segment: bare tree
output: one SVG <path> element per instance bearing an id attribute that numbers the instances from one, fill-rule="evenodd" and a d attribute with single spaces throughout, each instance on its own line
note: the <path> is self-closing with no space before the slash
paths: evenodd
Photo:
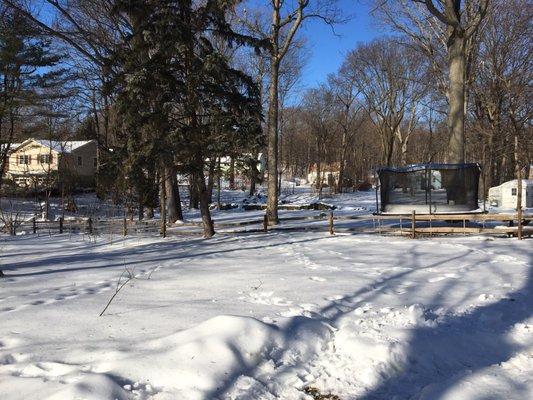
<path id="1" fill-rule="evenodd" d="M 335 101 L 334 93 L 326 85 L 322 85 L 316 89 L 310 89 L 305 93 L 303 101 L 303 107 L 305 111 L 305 118 L 308 128 L 315 143 L 316 171 L 316 180 L 315 185 L 321 198 L 324 182 L 324 174 L 323 167 L 330 159 L 332 151 L 331 141 L 333 133 L 333 124 Z"/>
<path id="2" fill-rule="evenodd" d="M 337 105 L 339 115 L 336 119 L 342 131 L 342 135 L 340 147 L 339 168 L 339 174 L 337 186 L 337 192 L 342 192 L 343 188 L 349 145 L 353 138 L 359 125 L 363 122 L 360 113 L 362 106 L 357 100 L 360 92 L 357 88 L 356 79 L 351 70 L 347 69 L 341 69 L 338 74 L 329 76 L 328 80 L 334 94 Z"/>
<path id="3" fill-rule="evenodd" d="M 448 82 L 447 88 L 448 108 L 448 126 L 450 137 L 449 142 L 448 161 L 452 163 L 460 163 L 465 161 L 465 120 L 467 96 L 467 83 L 470 78 L 471 68 L 470 58 L 473 53 L 476 41 L 475 36 L 488 11 L 489 0 L 413 0 L 395 0 L 391 1 L 379 1 L 377 7 L 390 25 L 417 41 L 426 54 L 430 57 L 435 57 L 436 52 L 435 39 L 446 49 Z"/>
<path id="4" fill-rule="evenodd" d="M 532 5 L 524 0 L 507 1 L 499 0 L 492 2 L 484 27 L 480 32 L 479 47 L 477 54 L 477 73 L 471 88 L 472 125 L 476 135 L 472 137 L 471 153 L 483 161 L 485 178 L 487 188 L 498 184 L 515 176 L 515 169 L 512 164 L 519 158 L 524 162 L 532 158 L 533 140 L 530 130 L 530 123 L 533 113 L 530 84 L 533 53 L 530 41 L 532 30 L 530 20 Z M 514 135 L 518 135 L 522 156 L 513 158 L 508 156 L 514 151 L 515 144 Z"/>
<path id="5" fill-rule="evenodd" d="M 271 23 L 267 38 L 269 43 L 270 63 L 269 102 L 267 118 L 268 156 L 268 190 L 267 217 L 270 225 L 278 224 L 278 145 L 279 103 L 279 78 L 281 62 L 286 55 L 298 31 L 306 19 L 319 18 L 328 24 L 332 24 L 338 21 L 337 11 L 335 1 L 307 0 L 298 0 L 294 6 L 287 5 L 283 0 L 270 0 L 269 5 L 271 12 Z"/>
<path id="6" fill-rule="evenodd" d="M 364 107 L 374 123 L 380 136 L 382 151 L 382 163 L 387 166 L 392 164 L 396 139 L 398 139 L 403 150 L 402 162 L 406 162 L 407 142 L 412 131 L 418 104 L 425 91 L 424 66 L 412 51 L 399 45 L 391 39 L 380 39 L 367 44 L 362 44 L 349 54 L 342 68 L 343 74 L 351 74 L 357 87 L 364 99 Z M 406 128 L 402 131 L 402 122 L 411 112 L 411 117 Z"/>

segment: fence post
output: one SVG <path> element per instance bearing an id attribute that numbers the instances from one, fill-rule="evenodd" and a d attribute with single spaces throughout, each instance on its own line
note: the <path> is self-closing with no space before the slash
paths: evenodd
<path id="1" fill-rule="evenodd" d="M 127 236 L 127 220 L 124 216 L 123 221 L 123 236 Z"/>
<path id="2" fill-rule="evenodd" d="M 523 217 L 522 207 L 519 207 L 517 211 L 517 221 L 518 224 L 517 229 L 517 238 L 522 241 L 523 233 L 522 217 Z"/>
<path id="3" fill-rule="evenodd" d="M 63 217 L 60 217 L 59 220 L 59 234 L 62 234 L 63 232 Z"/>
<path id="4" fill-rule="evenodd" d="M 330 235 L 334 235 L 334 224 L 333 211 L 331 210 L 328 217 L 329 221 L 329 231 Z"/>
<path id="5" fill-rule="evenodd" d="M 88 227 L 88 231 L 89 235 L 92 235 L 93 233 L 93 222 L 91 217 L 89 217 L 87 221 Z"/>
<path id="6" fill-rule="evenodd" d="M 36 234 L 37 228 L 36 223 L 36 219 L 34 216 L 32 219 L 32 228 L 33 234 Z"/>
<path id="7" fill-rule="evenodd" d="M 411 238 L 414 239 L 416 238 L 416 212 L 414 209 L 412 212 L 412 225 Z"/>
<path id="8" fill-rule="evenodd" d="M 266 232 L 268 231 L 268 217 L 266 213 L 265 214 L 263 220 L 263 231 Z"/>

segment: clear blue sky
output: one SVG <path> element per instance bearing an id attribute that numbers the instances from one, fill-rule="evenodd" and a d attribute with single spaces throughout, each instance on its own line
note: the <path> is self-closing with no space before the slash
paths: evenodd
<path id="1" fill-rule="evenodd" d="M 354 17 L 345 24 L 337 25 L 334 30 L 338 36 L 334 35 L 330 27 L 319 20 L 309 20 L 304 27 L 302 32 L 307 39 L 310 56 L 302 77 L 302 86 L 307 87 L 313 87 L 320 83 L 325 82 L 328 74 L 336 72 L 340 66 L 347 52 L 354 48 L 360 42 L 366 42 L 384 34 L 375 23 L 369 14 L 370 8 L 367 1 L 349 0 L 339 0 L 339 5 L 344 15 Z"/>

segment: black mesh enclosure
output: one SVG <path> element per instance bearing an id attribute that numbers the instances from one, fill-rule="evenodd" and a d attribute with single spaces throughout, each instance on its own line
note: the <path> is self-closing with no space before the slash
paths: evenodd
<path id="1" fill-rule="evenodd" d="M 414 211 L 425 214 L 463 212 L 473 212 L 478 210 L 478 190 L 481 167 L 476 162 L 467 164 L 417 164 L 402 168 L 381 167 L 377 169 L 380 185 L 380 212 L 394 214 L 406 214 Z"/>

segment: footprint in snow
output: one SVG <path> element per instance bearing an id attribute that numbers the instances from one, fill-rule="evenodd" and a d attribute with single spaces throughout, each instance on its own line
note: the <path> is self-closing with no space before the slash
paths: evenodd
<path id="1" fill-rule="evenodd" d="M 324 282 L 327 280 L 324 278 L 316 276 L 313 276 L 309 278 L 310 280 L 318 282 Z"/>

